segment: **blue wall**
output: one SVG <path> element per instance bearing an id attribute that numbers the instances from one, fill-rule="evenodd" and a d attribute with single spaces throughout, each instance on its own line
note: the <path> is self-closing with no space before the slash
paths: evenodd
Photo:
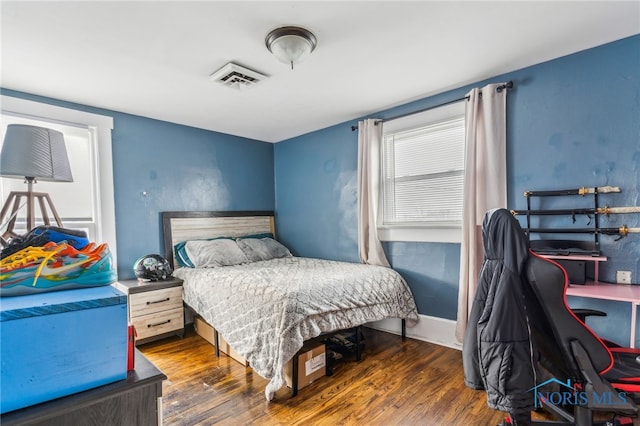
<path id="1" fill-rule="evenodd" d="M 120 279 L 134 278 L 132 266 L 140 256 L 150 253 L 163 253 L 161 230 L 160 212 L 170 210 L 274 210 L 274 169 L 273 144 L 112 111 L 83 106 L 3 89 L 2 94 L 114 117 L 114 129 L 112 133 L 112 143 L 118 265 L 118 275 Z"/>
<path id="2" fill-rule="evenodd" d="M 276 203 L 277 207 L 276 224 L 279 239 L 297 255 L 359 262 L 357 243 L 357 179 L 356 175 L 357 153 L 357 135 L 345 125 L 339 125 L 276 144 L 275 153 Z"/>
<path id="3" fill-rule="evenodd" d="M 493 82 L 513 80 L 516 87 L 509 91 L 507 106 L 508 203 L 510 208 L 526 209 L 526 200 L 522 195 L 525 190 L 610 185 L 622 187 L 622 194 L 601 197 L 601 203 L 620 206 L 640 204 L 640 35 L 486 80 L 438 95 L 374 114 L 369 117 L 385 118 L 417 110 L 464 96 L 470 88 Z M 279 143 L 275 145 L 277 226 L 280 238 L 298 255 L 357 261 L 356 222 L 356 202 L 357 134 L 349 128 L 358 122 L 354 120 Z M 402 273 L 413 290 L 420 313 L 455 320 L 457 308 L 459 244 L 389 242 L 384 245 L 391 264 Z M 602 252 L 611 259 L 601 266 L 601 280 L 615 281 L 615 270 L 631 270 L 636 283 L 640 281 L 640 235 L 631 235 L 618 241 L 611 237 L 602 237 Z M 601 226 L 640 226 L 640 215 L 618 215 L 602 221 Z M 572 197 L 572 203 L 591 203 L 579 197 Z"/>

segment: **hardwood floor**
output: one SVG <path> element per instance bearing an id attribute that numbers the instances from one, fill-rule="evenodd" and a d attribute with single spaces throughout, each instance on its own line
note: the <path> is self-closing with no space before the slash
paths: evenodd
<path id="1" fill-rule="evenodd" d="M 359 363 L 352 361 L 339 362 L 332 377 L 324 377 L 301 390 L 297 397 L 291 397 L 290 389 L 284 388 L 278 391 L 273 401 L 266 401 L 264 391 L 267 381 L 227 356 L 215 357 L 214 348 L 191 329 L 183 339 L 171 338 L 138 347 L 144 354 L 169 377 L 163 384 L 163 412 L 165 425 L 297 425 L 302 424 L 335 425 L 495 425 L 502 421 L 504 414 L 487 408 L 485 392 L 468 389 L 463 382 L 461 352 L 425 342 L 409 339 L 403 342 L 399 336 L 364 328 L 366 343 L 363 360 Z"/>

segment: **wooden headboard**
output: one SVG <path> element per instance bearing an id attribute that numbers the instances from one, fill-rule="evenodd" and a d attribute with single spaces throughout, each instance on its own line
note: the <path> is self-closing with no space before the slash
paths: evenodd
<path id="1" fill-rule="evenodd" d="M 271 232 L 275 237 L 274 213 L 270 211 L 170 211 L 161 213 L 162 217 L 164 255 L 171 265 L 176 267 L 173 250 L 175 244 L 183 241 L 221 237 L 239 237 L 245 235 Z"/>

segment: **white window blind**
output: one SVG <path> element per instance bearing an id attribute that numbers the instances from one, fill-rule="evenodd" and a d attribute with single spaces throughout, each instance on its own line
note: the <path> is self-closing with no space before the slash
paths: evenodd
<path id="1" fill-rule="evenodd" d="M 417 114 L 400 123 L 390 122 L 391 126 L 384 123 L 382 158 L 382 206 L 383 228 L 404 227 L 411 226 L 419 228 L 460 228 L 462 219 L 465 138 L 464 101 Z"/>

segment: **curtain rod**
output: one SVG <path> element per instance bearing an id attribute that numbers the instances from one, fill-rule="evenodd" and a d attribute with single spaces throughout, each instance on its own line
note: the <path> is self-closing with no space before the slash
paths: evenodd
<path id="1" fill-rule="evenodd" d="M 428 111 L 429 110 L 448 105 L 454 103 L 469 99 L 469 96 L 464 96 L 464 97 L 445 102 L 437 105 L 432 106 L 416 111 L 395 116 L 387 119 L 382 119 L 375 122 L 376 126 L 378 123 L 390 121 L 416 114 Z M 500 92 L 506 88 L 507 90 L 514 87 L 513 81 L 508 81 L 508 82 L 497 87 L 495 91 Z M 352 125 L 351 128 L 352 131 L 358 130 L 358 125 Z"/>

